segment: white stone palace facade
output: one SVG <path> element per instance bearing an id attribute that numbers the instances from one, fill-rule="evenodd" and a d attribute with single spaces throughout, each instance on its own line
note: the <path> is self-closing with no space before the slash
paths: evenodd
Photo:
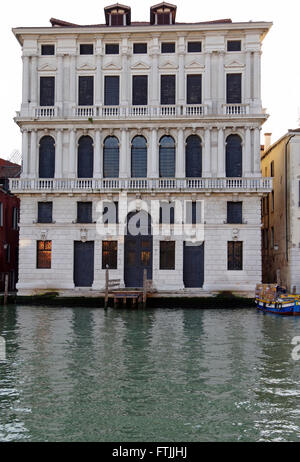
<path id="1" fill-rule="evenodd" d="M 260 130 L 267 117 L 261 101 L 261 44 L 272 24 L 264 22 L 234 23 L 228 20 L 184 24 L 176 22 L 176 6 L 164 2 L 150 9 L 150 22 L 132 23 L 130 8 L 118 4 L 105 8 L 105 24 L 82 26 L 51 18 L 51 27 L 14 28 L 14 33 L 22 48 L 23 72 L 22 104 L 15 120 L 22 132 L 23 171 L 21 178 L 10 180 L 11 190 L 21 199 L 19 273 L 18 292 L 22 295 L 39 294 L 50 290 L 62 293 L 95 295 L 103 291 L 106 267 L 110 267 L 110 277 L 120 279 L 122 286 L 139 287 L 144 268 L 158 293 L 199 294 L 226 291 L 252 295 L 256 284 L 261 281 L 261 198 L 272 190 L 272 179 L 261 176 L 260 157 Z M 144 207 L 143 203 L 150 205 L 146 238 L 142 238 L 123 232 L 132 217 Z M 188 214 L 188 222 L 192 228 L 201 228 L 202 235 L 195 240 L 176 230 Z M 164 206 L 170 219 L 166 230 L 163 225 Z M 106 224 L 99 226 L 104 212 Z"/>

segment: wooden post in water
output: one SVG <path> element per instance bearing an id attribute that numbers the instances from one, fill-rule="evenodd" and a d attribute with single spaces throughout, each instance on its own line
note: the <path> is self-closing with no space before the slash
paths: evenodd
<path id="1" fill-rule="evenodd" d="M 147 307 L 146 306 L 147 292 L 147 271 L 148 270 L 144 269 L 143 278 L 143 308 Z"/>
<path id="2" fill-rule="evenodd" d="M 7 305 L 8 295 L 8 289 L 9 275 L 7 274 L 5 274 L 5 280 L 4 297 L 4 305 Z"/>
<path id="3" fill-rule="evenodd" d="M 109 284 L 109 272 L 108 268 L 106 268 L 105 277 L 105 309 L 109 308 L 108 307 L 108 292 L 109 286 L 108 288 Z"/>

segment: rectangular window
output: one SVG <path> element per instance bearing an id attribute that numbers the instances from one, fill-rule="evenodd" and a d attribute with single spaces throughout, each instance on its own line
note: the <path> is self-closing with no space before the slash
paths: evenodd
<path id="1" fill-rule="evenodd" d="M 93 106 L 94 102 L 94 77 L 92 76 L 79 76 L 79 95 L 78 102 L 79 106 Z"/>
<path id="2" fill-rule="evenodd" d="M 52 241 L 37 241 L 37 268 L 40 269 L 50 269 L 51 267 L 51 261 L 52 245 Z"/>
<path id="3" fill-rule="evenodd" d="M 176 87 L 176 82 L 175 75 L 162 75 L 161 78 L 161 104 L 164 105 L 174 105 L 175 103 Z"/>
<path id="4" fill-rule="evenodd" d="M 166 12 L 168 13 L 157 13 L 157 24 L 160 25 L 167 25 L 171 24 L 170 19 L 170 13 Z"/>
<path id="5" fill-rule="evenodd" d="M 186 204 L 186 224 L 197 224 L 201 223 L 201 202 L 197 201 L 187 201 Z"/>
<path id="6" fill-rule="evenodd" d="M 241 104 L 242 92 L 242 74 L 227 74 L 227 104 Z"/>
<path id="7" fill-rule="evenodd" d="M 230 224 L 242 224 L 242 202 L 227 202 L 227 223 Z"/>
<path id="8" fill-rule="evenodd" d="M 2 228 L 3 224 L 3 203 L 0 202 L 0 225 Z"/>
<path id="9" fill-rule="evenodd" d="M 142 76 L 133 76 L 133 80 L 132 99 L 132 104 L 135 105 L 147 105 L 148 103 L 148 76 L 140 75 Z"/>
<path id="10" fill-rule="evenodd" d="M 200 42 L 188 42 L 188 53 L 197 53 L 202 51 L 202 43 Z"/>
<path id="11" fill-rule="evenodd" d="M 105 49 L 105 53 L 108 54 L 117 54 L 115 55 L 119 54 L 119 44 L 106 44 Z"/>
<path id="12" fill-rule="evenodd" d="M 238 271 L 243 270 L 243 242 L 237 241 L 229 241 L 228 244 L 228 270 L 234 271 L 232 270 Z"/>
<path id="13" fill-rule="evenodd" d="M 54 106 L 55 102 L 55 77 L 40 77 L 40 106 Z"/>
<path id="14" fill-rule="evenodd" d="M 15 230 L 17 230 L 18 226 L 18 209 L 17 207 L 13 207 L 12 212 L 12 228 Z"/>
<path id="15" fill-rule="evenodd" d="M 92 223 L 92 202 L 77 202 L 77 223 Z"/>
<path id="16" fill-rule="evenodd" d="M 161 46 L 161 53 L 175 53 L 175 43 L 162 43 Z"/>
<path id="17" fill-rule="evenodd" d="M 111 25 L 114 26 L 123 26 L 124 23 L 123 22 L 124 15 L 122 14 L 112 14 L 110 15 L 111 19 Z"/>
<path id="18" fill-rule="evenodd" d="M 51 202 L 38 202 L 38 223 L 52 223 L 52 217 L 53 203 Z"/>
<path id="19" fill-rule="evenodd" d="M 230 52 L 234 52 L 241 51 L 241 41 L 239 40 L 231 40 L 227 41 L 227 51 Z"/>
<path id="20" fill-rule="evenodd" d="M 94 53 L 94 45 L 92 44 L 80 44 L 80 55 L 93 55 Z"/>
<path id="21" fill-rule="evenodd" d="M 102 269 L 106 269 L 107 267 L 110 269 L 117 269 L 118 243 L 117 241 L 103 241 L 102 244 Z"/>
<path id="22" fill-rule="evenodd" d="M 41 55 L 54 55 L 55 53 L 55 46 L 53 45 L 41 45 Z"/>
<path id="23" fill-rule="evenodd" d="M 175 241 L 161 241 L 160 244 L 160 270 L 175 270 Z"/>
<path id="24" fill-rule="evenodd" d="M 162 202 L 160 204 L 160 210 L 159 223 L 162 224 L 174 224 L 174 221 L 175 207 L 174 203 Z"/>
<path id="25" fill-rule="evenodd" d="M 147 43 L 137 43 L 133 44 L 133 53 L 136 54 L 147 54 Z"/>
<path id="26" fill-rule="evenodd" d="M 274 161 L 272 161 L 270 165 L 271 175 L 271 177 L 274 177 L 275 175 L 274 165 Z"/>
<path id="27" fill-rule="evenodd" d="M 105 76 L 105 87 L 104 91 L 105 93 L 104 102 L 105 106 L 118 106 L 119 104 L 119 76 Z"/>
<path id="28" fill-rule="evenodd" d="M 187 75 L 187 104 L 201 104 L 202 102 L 202 75 Z"/>
<path id="29" fill-rule="evenodd" d="M 117 224 L 119 221 L 119 217 L 118 202 L 104 202 L 103 205 L 103 224 Z"/>

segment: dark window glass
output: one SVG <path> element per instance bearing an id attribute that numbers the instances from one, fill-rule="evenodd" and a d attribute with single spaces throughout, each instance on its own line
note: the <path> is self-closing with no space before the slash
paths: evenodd
<path id="1" fill-rule="evenodd" d="M 52 245 L 52 241 L 37 241 L 37 268 L 40 269 L 50 269 L 51 267 L 51 259 Z"/>
<path id="2" fill-rule="evenodd" d="M 242 92 L 242 74 L 227 74 L 227 104 L 241 104 Z"/>
<path id="3" fill-rule="evenodd" d="M 231 52 L 232 51 L 241 51 L 241 41 L 239 40 L 231 40 L 227 42 L 227 51 Z"/>
<path id="4" fill-rule="evenodd" d="M 160 244 L 160 270 L 175 270 L 175 241 L 161 241 Z"/>
<path id="5" fill-rule="evenodd" d="M 41 55 L 54 55 L 55 53 L 55 46 L 53 45 L 42 45 L 41 48 Z"/>
<path id="6" fill-rule="evenodd" d="M 119 145 L 117 137 L 107 137 L 104 142 L 103 165 L 103 172 L 104 178 L 119 178 Z"/>
<path id="7" fill-rule="evenodd" d="M 147 177 L 147 143 L 146 139 L 142 136 L 137 136 L 132 140 L 131 153 L 131 178 L 143 178 Z"/>
<path id="8" fill-rule="evenodd" d="M 240 224 L 243 222 L 242 219 L 242 202 L 227 202 L 227 223 L 230 224 Z"/>
<path id="9" fill-rule="evenodd" d="M 169 136 L 165 136 L 160 139 L 159 158 L 159 169 L 160 177 L 175 177 L 175 143 L 173 138 Z"/>
<path id="10" fill-rule="evenodd" d="M 201 202 L 197 201 L 187 201 L 186 204 L 186 223 L 189 224 L 197 224 L 201 223 Z"/>
<path id="11" fill-rule="evenodd" d="M 133 80 L 132 99 L 132 104 L 135 105 L 147 105 L 148 103 L 148 77 L 146 76 L 133 76 Z"/>
<path id="12" fill-rule="evenodd" d="M 92 223 L 92 202 L 77 202 L 77 223 Z"/>
<path id="13" fill-rule="evenodd" d="M 201 52 L 202 50 L 202 43 L 200 42 L 188 42 L 188 52 L 193 53 L 197 52 Z"/>
<path id="14" fill-rule="evenodd" d="M 102 244 L 102 269 L 106 269 L 107 267 L 110 269 L 117 269 L 117 260 L 118 246 L 118 242 L 116 241 L 103 241 Z"/>
<path id="15" fill-rule="evenodd" d="M 198 178 L 202 177 L 202 147 L 200 138 L 196 135 L 192 135 L 187 138 L 186 143 L 186 177 L 189 178 L 195 177 Z"/>
<path id="16" fill-rule="evenodd" d="M 106 44 L 105 51 L 106 54 L 119 54 L 119 44 Z"/>
<path id="17" fill-rule="evenodd" d="M 175 208 L 174 203 L 162 202 L 160 205 L 160 212 L 159 223 L 162 224 L 174 224 L 174 222 Z"/>
<path id="18" fill-rule="evenodd" d="M 84 136 L 79 139 L 78 148 L 78 178 L 93 178 L 93 159 L 94 155 L 93 148 L 93 141 L 91 137 L 87 136 Z"/>
<path id="19" fill-rule="evenodd" d="M 104 202 L 103 207 L 103 224 L 117 224 L 119 221 L 119 219 L 118 202 L 114 202 L 110 201 L 112 202 Z"/>
<path id="20" fill-rule="evenodd" d="M 271 177 L 274 177 L 275 176 L 274 165 L 274 161 L 272 161 L 270 165 L 271 175 Z"/>
<path id="21" fill-rule="evenodd" d="M 39 178 L 54 178 L 55 168 L 55 142 L 53 138 L 49 136 L 45 136 L 40 140 L 39 153 Z"/>
<path id="22" fill-rule="evenodd" d="M 242 177 L 242 145 L 241 138 L 237 135 L 229 135 L 226 141 L 226 177 L 232 177 L 230 178 L 238 177 Z"/>
<path id="23" fill-rule="evenodd" d="M 52 223 L 53 220 L 52 219 L 53 203 L 51 202 L 39 202 L 38 205 L 38 223 Z"/>
<path id="24" fill-rule="evenodd" d="M 104 104 L 107 106 L 118 106 L 119 104 L 119 76 L 105 76 L 105 99 Z"/>
<path id="25" fill-rule="evenodd" d="M 202 75 L 188 75 L 187 78 L 187 104 L 201 104 L 202 102 Z"/>
<path id="26" fill-rule="evenodd" d="M 78 104 L 81 106 L 93 106 L 94 102 L 94 77 L 92 76 L 79 76 L 79 99 Z"/>
<path id="27" fill-rule="evenodd" d="M 133 53 L 136 54 L 146 54 L 147 52 L 147 43 L 136 43 L 134 44 L 133 45 Z"/>
<path id="28" fill-rule="evenodd" d="M 243 242 L 237 241 L 232 241 L 228 242 L 228 270 L 243 270 Z"/>
<path id="29" fill-rule="evenodd" d="M 55 77 L 40 77 L 40 106 L 54 106 L 55 102 Z"/>
<path id="30" fill-rule="evenodd" d="M 94 51 L 94 45 L 92 44 L 80 44 L 80 55 L 93 55 Z"/>
<path id="31" fill-rule="evenodd" d="M 176 87 L 176 80 L 175 75 L 162 75 L 161 78 L 161 104 L 164 105 L 174 105 L 175 103 Z"/>
<path id="32" fill-rule="evenodd" d="M 162 43 L 161 46 L 161 53 L 175 53 L 175 43 Z"/>
<path id="33" fill-rule="evenodd" d="M 12 227 L 14 230 L 18 229 L 18 208 L 14 207 L 13 206 L 12 215 Z M 0 224 L 1 226 L 1 221 Z"/>

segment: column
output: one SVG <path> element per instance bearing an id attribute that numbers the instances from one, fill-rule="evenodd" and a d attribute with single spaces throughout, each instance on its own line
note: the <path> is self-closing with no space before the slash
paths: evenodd
<path id="1" fill-rule="evenodd" d="M 102 178 L 103 176 L 103 161 L 102 152 L 101 133 L 101 129 L 96 129 L 95 132 L 94 154 L 94 177 L 97 178 Z"/>
<path id="2" fill-rule="evenodd" d="M 158 132 L 156 128 L 153 128 L 151 132 L 151 166 L 150 177 L 153 178 L 158 178 L 159 176 L 159 155 L 158 136 Z"/>
<path id="3" fill-rule="evenodd" d="M 77 105 L 76 86 L 76 56 L 71 54 L 70 59 L 70 84 L 69 105 L 69 115 L 73 114 L 73 108 Z"/>
<path id="4" fill-rule="evenodd" d="M 259 128 L 255 128 L 254 131 L 254 144 L 253 142 L 254 148 L 254 154 L 253 152 L 254 158 L 254 175 L 257 176 L 261 176 L 261 171 L 260 156 L 261 158 L 260 151 L 260 130 Z"/>
<path id="5" fill-rule="evenodd" d="M 244 170 L 243 176 L 251 176 L 251 157 L 252 159 L 251 150 L 251 135 L 250 128 L 247 127 L 245 130 L 245 142 L 243 152 L 244 153 L 243 158 L 243 172 Z"/>
<path id="6" fill-rule="evenodd" d="M 212 176 L 211 171 L 211 131 L 210 133 L 211 128 L 210 127 L 205 129 L 204 142 L 204 146 L 203 153 L 204 151 L 203 162 L 203 176 L 204 178 L 208 178 Z"/>
<path id="7" fill-rule="evenodd" d="M 252 52 L 248 51 L 246 53 L 246 60 L 245 79 L 245 103 L 250 103 L 251 101 L 251 53 Z"/>
<path id="8" fill-rule="evenodd" d="M 29 166 L 28 147 L 28 133 L 27 129 L 21 129 L 22 137 L 22 177 L 27 177 L 29 172 Z"/>
<path id="9" fill-rule="evenodd" d="M 220 52 L 219 53 L 219 62 L 218 81 L 218 89 L 219 109 L 219 114 L 223 114 L 222 107 L 222 106 L 225 102 L 224 87 L 225 89 L 225 81 L 224 62 L 224 52 L 222 51 Z"/>
<path id="10" fill-rule="evenodd" d="M 129 55 L 128 51 L 127 38 L 123 38 L 122 43 L 122 71 L 121 92 L 121 106 L 128 106 L 129 102 L 128 75 L 128 61 Z"/>
<path id="11" fill-rule="evenodd" d="M 158 41 L 159 35 L 154 37 L 153 38 L 151 49 L 152 63 L 150 71 L 150 83 L 149 81 L 150 87 L 150 105 L 154 106 L 158 106 L 160 104 L 159 91 L 159 76 L 158 65 L 159 47 L 159 43 Z"/>
<path id="12" fill-rule="evenodd" d="M 28 108 L 29 100 L 29 74 L 30 70 L 29 65 L 29 57 L 27 56 L 22 56 L 23 64 L 23 69 L 22 90 L 22 109 Z"/>
<path id="13" fill-rule="evenodd" d="M 205 80 L 205 84 L 204 89 L 205 87 L 204 103 L 211 107 L 211 52 L 206 52 L 205 57 L 205 77 L 204 75 Z"/>
<path id="14" fill-rule="evenodd" d="M 261 109 L 261 61 L 260 63 L 261 57 L 261 52 L 259 51 L 255 51 L 253 55 L 254 71 L 254 100 L 257 110 Z"/>
<path id="15" fill-rule="evenodd" d="M 64 99 L 63 94 L 64 73 L 63 62 L 63 54 L 58 54 L 57 61 L 58 61 L 57 78 L 57 104 L 59 108 L 60 112 L 60 114 L 62 114 L 63 104 Z"/>
<path id="16" fill-rule="evenodd" d="M 31 107 L 35 108 L 38 104 L 38 84 L 37 65 L 37 56 L 32 56 L 31 59 Z"/>
<path id="17" fill-rule="evenodd" d="M 224 142 L 224 129 L 225 128 L 221 127 L 218 130 L 218 176 L 219 178 L 223 178 L 226 176 L 225 171 L 225 149 Z"/>
<path id="18" fill-rule="evenodd" d="M 63 176 L 63 167 L 62 163 L 63 149 L 63 130 L 61 129 L 57 129 L 56 132 L 55 156 L 55 178 L 57 178 L 61 179 Z"/>
<path id="19" fill-rule="evenodd" d="M 95 105 L 100 108 L 103 104 L 103 92 L 102 88 L 103 84 L 102 79 L 102 53 L 99 52 L 96 56 L 96 72 L 95 93 Z"/>
<path id="20" fill-rule="evenodd" d="M 128 164 L 127 154 L 128 150 L 128 129 L 126 128 L 121 130 L 121 136 L 120 157 L 120 175 L 119 173 L 120 178 L 128 178 L 129 176 L 128 171 L 130 167 Z"/>
<path id="21" fill-rule="evenodd" d="M 184 135 L 184 131 L 181 127 L 178 131 L 177 149 L 176 156 L 176 170 L 175 174 L 176 178 L 183 178 L 186 176 L 185 173 L 185 162 Z"/>
<path id="22" fill-rule="evenodd" d="M 32 130 L 31 132 L 30 145 L 30 177 L 33 178 L 38 177 L 38 173 L 37 146 L 37 130 Z"/>
<path id="23" fill-rule="evenodd" d="M 75 178 L 76 176 L 76 157 L 77 159 L 76 150 L 76 131 L 75 129 L 71 129 L 69 133 L 69 178 Z"/>
<path id="24" fill-rule="evenodd" d="M 185 95 L 185 79 L 184 60 L 184 54 L 182 51 L 179 55 L 179 65 L 178 84 L 178 103 L 181 105 L 185 105 L 186 100 Z"/>

